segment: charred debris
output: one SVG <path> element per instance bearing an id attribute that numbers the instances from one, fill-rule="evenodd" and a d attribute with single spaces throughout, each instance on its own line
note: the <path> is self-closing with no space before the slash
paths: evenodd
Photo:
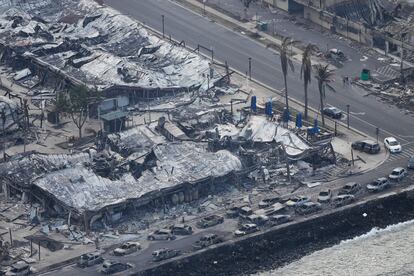
<path id="1" fill-rule="evenodd" d="M 128 232 L 147 229 L 151 223 L 185 214 L 197 215 L 209 210 L 225 206 L 255 190 L 293 189 L 303 184 L 305 178 L 318 175 L 320 180 L 326 177 L 324 168 L 331 165 L 346 166 L 346 161 L 334 152 L 331 143 L 332 133 L 315 125 L 303 126 L 284 121 L 282 108 L 271 100 L 264 104 L 257 102 L 251 91 L 231 82 L 231 73 L 227 66 L 218 64 L 180 45 L 162 39 L 148 32 L 142 25 L 108 8 L 97 9 L 93 1 L 18 1 L 19 9 L 1 6 L 0 27 L 0 58 L 2 71 L 0 104 L 1 115 L 0 130 L 3 147 L 0 166 L 1 217 L 8 228 L 41 227 L 43 236 L 28 236 L 27 240 L 44 245 L 51 250 L 60 250 L 64 245 L 47 237 L 50 231 L 61 231 L 70 241 L 91 243 L 87 233 L 117 229 Z M 101 92 L 101 99 L 88 105 L 86 127 L 93 120 L 99 122 L 97 130 L 87 137 L 76 140 L 72 137 L 56 145 L 57 151 L 38 135 L 48 132 L 63 136 L 65 123 L 56 107 L 60 95 L 66 95 L 71 88 L 81 86 Z M 0 258 L 17 258 L 23 254 L 33 257 L 32 249 L 13 256 L 6 233 L 0 233 Z M 11 148 L 23 145 L 23 153 L 11 154 Z M 26 146 L 32 144 L 35 150 L 26 150 Z M 135 224 L 127 223 L 131 218 L 135 218 Z"/>

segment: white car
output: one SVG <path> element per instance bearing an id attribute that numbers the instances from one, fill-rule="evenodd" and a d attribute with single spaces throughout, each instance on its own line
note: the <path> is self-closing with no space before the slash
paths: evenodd
<path id="1" fill-rule="evenodd" d="M 121 246 L 113 250 L 114 255 L 121 256 L 130 254 L 135 252 L 141 249 L 141 244 L 138 242 L 126 242 Z"/>
<path id="2" fill-rule="evenodd" d="M 326 203 L 330 201 L 332 197 L 332 193 L 330 189 L 322 191 L 321 191 L 318 196 L 318 202 L 322 203 Z"/>
<path id="3" fill-rule="evenodd" d="M 389 150 L 391 154 L 392 153 L 400 153 L 402 150 L 402 148 L 400 144 L 396 139 L 397 138 L 392 137 L 388 137 L 384 139 L 384 144 L 385 148 Z"/>
<path id="4" fill-rule="evenodd" d="M 407 172 L 404 168 L 400 167 L 393 169 L 393 171 L 389 174 L 388 178 L 393 181 L 400 181 L 406 176 Z"/>
<path id="5" fill-rule="evenodd" d="M 253 233 L 259 231 L 259 229 L 256 224 L 244 224 L 237 230 L 234 233 L 235 236 L 238 237 Z"/>

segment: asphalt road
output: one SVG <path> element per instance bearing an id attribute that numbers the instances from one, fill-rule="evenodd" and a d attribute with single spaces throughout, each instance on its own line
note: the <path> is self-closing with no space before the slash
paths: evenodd
<path id="1" fill-rule="evenodd" d="M 152 252 L 159 249 L 164 248 L 179 250 L 183 253 L 193 251 L 192 246 L 195 242 L 199 240 L 202 235 L 209 233 L 214 233 L 223 237 L 231 236 L 232 232 L 225 232 L 217 229 L 221 225 L 189 236 L 177 236 L 177 239 L 172 241 L 160 241 L 150 242 L 149 246 L 137 252 L 124 256 L 115 256 L 110 252 L 105 253 L 103 256 L 105 260 L 116 260 L 125 263 L 129 263 L 133 265 L 131 269 L 123 272 L 112 274 L 113 275 L 125 275 L 131 272 L 158 265 L 160 263 L 152 261 Z M 69 265 L 58 270 L 43 274 L 42 275 L 76 276 L 87 275 L 102 275 L 100 271 L 102 265 L 96 265 L 85 268 L 81 268 L 75 265 Z"/>
<path id="2" fill-rule="evenodd" d="M 140 1 L 136 0 L 105 0 L 106 4 L 136 19 L 157 30 L 162 30 L 161 15 L 165 15 L 165 32 L 178 40 L 184 40 L 189 47 L 194 47 L 198 44 L 214 49 L 215 57 L 222 61 L 226 61 L 235 69 L 245 73 L 248 69 L 248 57 L 252 57 L 252 77 L 267 85 L 280 90 L 284 88 L 280 65 L 279 56 L 259 43 L 241 34 L 215 23 L 180 6 L 167 0 Z M 339 72 L 335 85 L 337 93 L 327 93 L 327 103 L 345 110 L 348 103 L 351 107 L 351 126 L 374 136 L 376 127 L 381 128 L 380 137 L 384 137 L 392 135 L 400 139 L 403 143 L 414 140 L 414 121 L 412 115 L 406 115 L 399 109 L 383 103 L 372 97 L 366 97 L 366 92 L 357 87 L 343 87 L 341 75 L 353 72 L 355 76 L 364 67 L 373 69 L 380 64 L 371 58 L 363 62 L 359 61 L 365 57 L 343 42 L 326 37 L 326 42 L 320 43 L 320 36 L 315 35 L 314 39 L 321 44 L 340 48 L 351 59 Z M 288 74 L 288 87 L 289 95 L 298 100 L 303 101 L 303 85 L 299 75 L 300 65 L 296 64 L 296 72 Z M 310 104 L 315 108 L 319 107 L 318 93 L 315 81 L 313 81 L 310 88 Z M 312 41 L 313 32 L 309 31 L 305 41 Z"/>

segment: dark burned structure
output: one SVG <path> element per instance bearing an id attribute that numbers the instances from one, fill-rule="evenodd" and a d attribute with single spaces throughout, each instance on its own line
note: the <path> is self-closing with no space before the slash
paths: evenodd
<path id="1" fill-rule="evenodd" d="M 264 0 L 270 4 L 275 5 L 292 13 L 301 13 L 307 19 L 329 30 L 342 36 L 367 45 L 377 47 L 385 51 L 385 53 L 399 53 L 402 48 L 411 52 L 414 50 L 413 30 L 413 17 L 414 7 L 411 1 L 373 0 L 322 0 L 318 1 L 302 0 L 292 0 L 282 1 Z"/>
<path id="2" fill-rule="evenodd" d="M 22 70 L 21 81 L 32 79 L 25 84 L 35 93 L 42 86 L 49 87 L 53 92 L 66 91 L 70 86 L 83 84 L 91 89 L 99 89 L 106 98 L 126 97 L 130 103 L 135 103 L 143 99 L 155 98 L 176 93 L 182 91 L 205 90 L 209 82 L 211 86 L 222 77 L 210 68 L 209 61 L 179 45 L 167 42 L 150 33 L 140 24 L 110 8 L 101 6 L 92 0 L 66 0 L 62 1 L 42 0 L 24 0 L 11 2 L 0 7 L 0 61 L 16 71 Z"/>
<path id="3" fill-rule="evenodd" d="M 102 177 L 94 171 L 97 159 L 92 157 L 98 154 L 93 151 L 71 155 L 50 155 L 30 154 L 26 156 L 16 156 L 14 159 L 0 165 L 0 180 L 2 189 L 7 196 L 17 197 L 26 202 L 30 201 L 40 203 L 49 216 L 70 216 L 73 221 L 84 225 L 86 229 L 99 227 L 102 223 L 109 224 L 117 222 L 130 211 L 148 204 L 157 205 L 182 203 L 191 201 L 214 192 L 214 187 L 228 182 L 235 174 L 240 173 L 243 169 L 242 163 L 238 157 L 227 151 L 209 152 L 199 144 L 189 143 L 167 143 L 153 148 L 146 154 L 143 164 L 143 170 L 135 177 L 127 169 L 115 177 Z M 129 160 L 116 161 L 112 159 L 113 165 L 107 169 L 112 170 L 116 167 L 129 166 Z"/>

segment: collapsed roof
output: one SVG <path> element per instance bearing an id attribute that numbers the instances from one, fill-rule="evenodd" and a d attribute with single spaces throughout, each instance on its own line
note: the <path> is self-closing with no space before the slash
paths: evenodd
<path id="1" fill-rule="evenodd" d="M 207 80 L 207 75 L 209 71 L 209 62 L 204 58 L 181 47 L 169 43 L 151 34 L 139 23 L 109 7 L 102 6 L 91 0 L 64 0 L 60 1 L 44 0 L 17 0 L 15 1 L 0 1 L 0 43 L 17 53 L 36 62 L 41 65 L 66 76 L 75 83 L 82 83 L 91 87 L 97 87 L 102 90 L 117 87 L 127 87 L 147 89 L 182 88 L 193 88 L 202 86 Z"/>
<path id="2" fill-rule="evenodd" d="M 125 156 L 127 156 L 133 153 L 135 156 L 140 157 L 149 153 L 155 145 L 161 144 L 166 142 L 164 137 L 156 133 L 153 127 L 155 124 L 150 125 L 141 125 L 122 132 L 110 134 L 109 133 L 108 138 L 109 142 L 113 149 Z"/>
<path id="3" fill-rule="evenodd" d="M 307 151 L 311 149 L 308 144 L 291 131 L 283 127 L 279 124 L 273 121 L 268 120 L 266 117 L 260 116 L 251 116 L 249 121 L 245 127 L 241 131 L 239 135 L 249 140 L 253 140 L 255 142 L 270 142 L 274 141 L 280 143 L 284 145 L 286 152 L 286 154 L 292 157 L 296 157 L 302 155 Z"/>
<path id="4" fill-rule="evenodd" d="M 29 187 L 32 183 L 33 180 L 50 172 L 79 164 L 90 163 L 91 161 L 89 154 L 85 153 L 72 154 L 74 155 L 58 154 L 49 155 L 37 154 L 32 154 L 25 156 L 16 156 L 11 160 L 4 163 L 0 163 L 0 179 L 6 179 L 22 188 Z"/>
<path id="5" fill-rule="evenodd" d="M 226 175 L 233 171 L 242 170 L 242 165 L 239 158 L 227 151 L 221 151 L 214 153 L 208 152 L 202 147 L 193 143 L 172 143 L 156 146 L 153 151 L 158 165 L 150 171 L 146 170 L 137 181 L 132 175 L 127 174 L 122 179 L 114 181 L 98 176 L 91 171 L 82 166 L 68 168 L 50 173 L 35 181 L 34 185 L 56 198 L 69 208 L 75 209 L 80 213 L 87 211 L 98 211 L 104 207 L 124 202 L 128 200 L 141 198 L 163 190 L 169 189 L 184 183 L 194 183 L 209 177 L 218 177 Z"/>

